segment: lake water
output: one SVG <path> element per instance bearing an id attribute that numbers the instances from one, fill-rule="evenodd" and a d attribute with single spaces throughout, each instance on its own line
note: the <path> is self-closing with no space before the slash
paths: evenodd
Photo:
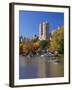
<path id="1" fill-rule="evenodd" d="M 63 56 L 55 58 L 50 57 L 46 57 L 42 56 L 41 58 L 41 56 L 37 56 L 31 57 L 20 56 L 19 59 L 19 79 L 25 79 L 40 78 L 55 77 L 63 77 L 64 75 L 64 61 Z"/>

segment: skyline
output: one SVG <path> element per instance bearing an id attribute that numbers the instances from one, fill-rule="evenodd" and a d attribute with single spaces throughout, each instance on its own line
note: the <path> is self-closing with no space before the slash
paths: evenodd
<path id="1" fill-rule="evenodd" d="M 39 36 L 39 24 L 40 24 L 46 21 L 49 23 L 49 32 L 51 32 L 51 31 L 56 29 L 60 26 L 64 26 L 64 13 L 58 12 L 48 12 L 34 11 L 28 11 L 20 10 L 19 13 L 19 36 L 27 37 L 28 38 L 32 38 L 33 35 L 35 35 Z"/>

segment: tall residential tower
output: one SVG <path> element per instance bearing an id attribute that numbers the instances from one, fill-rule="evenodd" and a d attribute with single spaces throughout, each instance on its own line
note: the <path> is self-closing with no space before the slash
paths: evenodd
<path id="1" fill-rule="evenodd" d="M 39 39 L 42 40 L 47 40 L 48 38 L 49 25 L 48 22 L 44 22 L 41 24 L 39 24 Z"/>

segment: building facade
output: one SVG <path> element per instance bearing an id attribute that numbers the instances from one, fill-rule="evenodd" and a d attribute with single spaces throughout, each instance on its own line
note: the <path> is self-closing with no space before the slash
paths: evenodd
<path id="1" fill-rule="evenodd" d="M 49 25 L 48 22 L 44 22 L 40 24 L 39 25 L 39 39 L 42 40 L 47 40 L 48 38 Z"/>

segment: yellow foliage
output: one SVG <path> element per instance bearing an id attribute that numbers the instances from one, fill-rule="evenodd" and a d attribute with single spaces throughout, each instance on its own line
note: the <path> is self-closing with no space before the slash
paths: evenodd
<path id="1" fill-rule="evenodd" d="M 54 51 L 58 49 L 59 47 L 60 41 L 63 37 L 64 39 L 64 26 L 60 27 L 59 29 L 55 30 L 52 36 L 52 39 L 50 43 L 50 48 L 49 49 Z"/>

